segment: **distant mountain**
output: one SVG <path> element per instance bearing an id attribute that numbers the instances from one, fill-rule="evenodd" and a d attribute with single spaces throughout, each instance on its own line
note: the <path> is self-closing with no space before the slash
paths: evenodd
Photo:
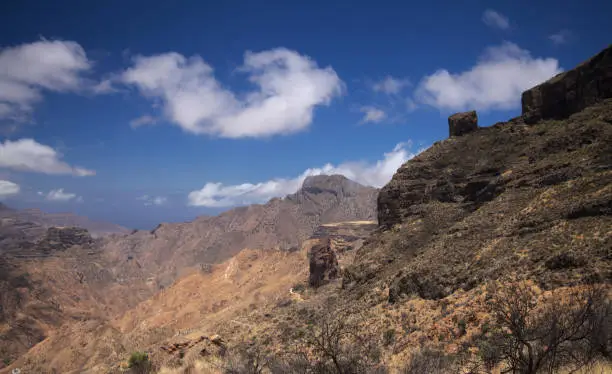
<path id="1" fill-rule="evenodd" d="M 191 222 L 161 224 L 152 232 L 139 231 L 127 236 L 115 236 L 107 238 L 104 247 L 106 251 L 122 258 L 130 255 L 146 268 L 152 270 L 162 268 L 167 269 L 158 273 L 161 284 L 166 285 L 176 278 L 182 269 L 204 263 L 219 263 L 231 257 L 245 248 L 258 248 L 291 250 L 296 249 L 311 235 L 320 224 L 356 220 L 375 220 L 378 189 L 361 185 L 339 175 L 315 176 L 307 178 L 299 191 L 284 198 L 275 198 L 264 204 L 258 204 L 232 209 L 217 216 L 200 217 Z"/>
<path id="2" fill-rule="evenodd" d="M 0 202 L 0 219 L 13 219 L 22 222 L 29 222 L 46 228 L 56 226 L 72 226 L 86 229 L 94 236 L 99 236 L 118 233 L 128 233 L 130 230 L 124 227 L 108 222 L 91 220 L 87 217 L 78 215 L 71 213 L 48 213 L 44 212 L 39 209 L 25 209 L 21 210 L 13 209 Z"/>

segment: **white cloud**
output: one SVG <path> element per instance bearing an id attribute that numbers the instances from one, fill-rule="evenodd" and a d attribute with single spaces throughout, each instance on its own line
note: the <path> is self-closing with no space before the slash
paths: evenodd
<path id="1" fill-rule="evenodd" d="M 50 201 L 58 201 L 62 202 L 69 201 L 73 199 L 79 200 L 80 198 L 82 202 L 82 198 L 78 197 L 77 196 L 76 194 L 72 193 L 64 192 L 64 188 L 59 188 L 59 189 L 48 191 L 50 192 L 46 195 L 46 199 Z"/>
<path id="2" fill-rule="evenodd" d="M 118 90 L 114 87 L 113 87 L 111 79 L 103 79 L 103 80 L 91 86 L 91 91 L 95 94 L 103 94 L 116 92 Z"/>
<path id="3" fill-rule="evenodd" d="M 228 138 L 257 137 L 294 133 L 307 128 L 313 119 L 315 107 L 328 104 L 343 91 L 343 83 L 331 67 L 319 68 L 315 61 L 294 51 L 280 48 L 257 53 L 246 52 L 243 65 L 238 71 L 248 74 L 248 79 L 257 89 L 239 96 L 219 83 L 214 76 L 212 68 L 199 56 L 188 58 L 174 52 L 146 57 L 140 56 L 135 58 L 133 66 L 122 74 L 123 82 L 137 87 L 143 95 L 155 100 L 162 100 L 165 116 L 186 131 L 197 134 L 210 134 Z"/>
<path id="4" fill-rule="evenodd" d="M 365 106 L 360 109 L 360 111 L 365 114 L 360 122 L 360 123 L 364 124 L 370 122 L 374 123 L 378 123 L 382 121 L 386 118 L 386 114 L 383 110 L 370 106 Z"/>
<path id="5" fill-rule="evenodd" d="M 504 30 L 508 29 L 510 26 L 509 19 L 502 14 L 492 9 L 488 9 L 483 13 L 482 20 L 487 26 Z"/>
<path id="6" fill-rule="evenodd" d="M 572 35 L 572 33 L 568 30 L 561 30 L 558 32 L 553 34 L 548 37 L 551 42 L 556 45 L 560 45 L 565 44 L 571 39 Z"/>
<path id="7" fill-rule="evenodd" d="M 445 69 L 439 70 L 423 79 L 416 91 L 416 97 L 422 102 L 440 109 L 458 110 L 473 109 L 481 110 L 496 109 L 511 109 L 519 106 L 522 92 L 544 81 L 561 72 L 558 61 L 553 58 L 533 58 L 529 52 L 510 42 L 506 42 L 498 46 L 488 48 L 475 66 L 466 72 L 452 73 Z"/>
<path id="8" fill-rule="evenodd" d="M 38 143 L 34 139 L 25 138 L 14 141 L 7 140 L 3 143 L 0 143 L 0 168 L 5 168 L 30 172 L 38 172 L 48 174 L 71 174 L 77 176 L 88 176 L 95 175 L 95 171 L 69 165 L 65 162 L 61 161 L 61 155 L 51 147 Z"/>
<path id="9" fill-rule="evenodd" d="M 410 81 L 406 79 L 400 79 L 388 76 L 382 80 L 374 84 L 372 88 L 376 92 L 382 92 L 388 94 L 397 94 L 406 86 L 410 85 Z"/>
<path id="10" fill-rule="evenodd" d="M 0 198 L 5 198 L 12 195 L 18 194 L 20 191 L 20 187 L 18 184 L 8 181 L 4 180 L 0 180 Z"/>
<path id="11" fill-rule="evenodd" d="M 91 65 L 82 47 L 77 42 L 54 40 L 56 41 L 42 40 L 36 42 L 0 49 L 0 119 L 18 120 L 19 121 L 27 119 L 33 108 L 34 104 L 42 99 L 42 91 L 46 90 L 58 92 L 74 91 L 80 88 L 84 82 L 80 74 L 89 70 Z"/>
<path id="12" fill-rule="evenodd" d="M 136 199 L 144 201 L 144 205 L 147 206 L 155 205 L 158 206 L 163 205 L 167 202 L 167 198 L 163 196 L 154 196 L 144 195 L 139 197 Z"/>
<path id="13" fill-rule="evenodd" d="M 410 112 L 412 112 L 418 109 L 418 104 L 411 98 L 407 98 L 405 102 L 407 111 Z"/>
<path id="14" fill-rule="evenodd" d="M 188 204 L 192 206 L 223 207 L 261 203 L 265 202 L 275 197 L 281 197 L 296 192 L 308 176 L 340 174 L 350 179 L 365 185 L 381 187 L 387 183 L 400 166 L 415 155 L 408 150 L 410 143 L 401 143 L 396 145 L 392 151 L 385 153 L 383 158 L 375 163 L 359 162 L 348 162 L 337 165 L 327 164 L 321 167 L 308 169 L 295 178 L 278 178 L 258 183 L 245 183 L 237 185 L 225 185 L 221 183 L 206 183 L 202 189 L 193 191 L 188 196 Z"/>
<path id="15" fill-rule="evenodd" d="M 144 115 L 142 116 L 137 118 L 131 121 L 130 120 L 130 125 L 132 128 L 136 128 L 141 126 L 150 125 L 156 124 L 158 121 L 158 119 L 152 116 L 148 115 Z"/>

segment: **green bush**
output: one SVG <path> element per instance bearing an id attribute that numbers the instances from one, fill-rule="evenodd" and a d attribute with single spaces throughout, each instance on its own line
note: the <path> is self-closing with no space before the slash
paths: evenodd
<path id="1" fill-rule="evenodd" d="M 465 320 L 462 319 L 458 321 L 459 335 L 462 336 L 466 334 L 467 324 Z"/>
<path id="2" fill-rule="evenodd" d="M 392 344 L 395 340 L 395 336 L 396 332 L 394 329 L 387 329 L 383 334 L 383 342 L 384 346 L 388 346 Z"/>
<path id="3" fill-rule="evenodd" d="M 134 371 L 138 373 L 148 373 L 152 368 L 151 362 L 150 362 L 148 354 L 145 352 L 135 352 L 130 355 L 128 362 L 128 367 Z"/>
<path id="4" fill-rule="evenodd" d="M 4 365 L 7 366 L 11 363 L 11 359 L 9 358 L 4 358 L 3 361 Z"/>

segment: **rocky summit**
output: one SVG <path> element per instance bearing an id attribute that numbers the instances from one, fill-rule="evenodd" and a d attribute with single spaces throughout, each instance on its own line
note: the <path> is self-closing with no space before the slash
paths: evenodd
<path id="1" fill-rule="evenodd" d="M 522 96 L 522 115 L 525 123 L 531 124 L 543 119 L 563 119 L 568 117 L 572 114 L 612 96 L 612 46 L 605 49 L 592 58 L 569 71 L 560 74 L 552 79 L 524 92 Z"/>

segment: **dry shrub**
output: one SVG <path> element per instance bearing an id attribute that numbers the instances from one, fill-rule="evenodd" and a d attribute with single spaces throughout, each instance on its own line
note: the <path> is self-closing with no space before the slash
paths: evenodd
<path id="1" fill-rule="evenodd" d="M 402 371 L 403 374 L 418 374 L 422 373 L 435 374 L 444 374 L 456 372 L 458 371 L 458 361 L 456 357 L 448 355 L 441 351 L 429 349 L 424 349 L 413 354 L 409 363 Z"/>
<path id="2" fill-rule="evenodd" d="M 503 372 L 529 374 L 536 373 L 557 373 L 560 369 L 577 370 L 589 365 L 599 359 L 610 360 L 612 337 L 610 333 L 610 327 L 612 323 L 612 309 L 607 288 L 600 286 L 591 286 L 572 289 L 560 289 L 547 293 L 541 293 L 531 284 L 523 282 L 513 282 L 503 286 L 491 285 L 488 291 L 491 296 L 488 306 L 494 320 L 491 331 L 478 338 L 479 359 L 471 364 L 472 372 L 481 371 L 488 372 L 500 364 Z"/>

